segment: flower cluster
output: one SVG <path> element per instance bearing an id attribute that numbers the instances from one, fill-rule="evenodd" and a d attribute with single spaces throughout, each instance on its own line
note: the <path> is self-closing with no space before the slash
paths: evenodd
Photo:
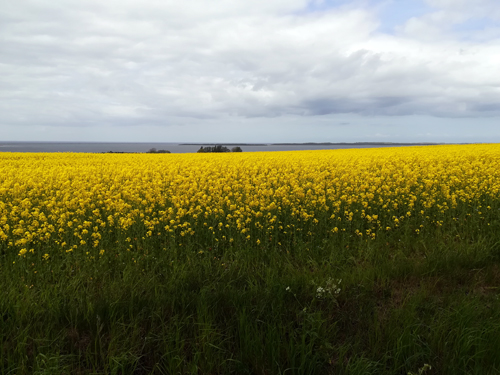
<path id="1" fill-rule="evenodd" d="M 325 296 L 330 296 L 335 297 L 339 295 L 341 291 L 340 285 L 342 281 L 341 279 L 335 280 L 331 278 L 329 278 L 326 282 L 326 286 L 324 287 L 319 286 L 316 291 L 316 298 L 321 299 L 327 297 Z"/>
<path id="2" fill-rule="evenodd" d="M 24 257 L 42 256 L 48 261 L 55 253 L 66 254 L 78 252 L 100 257 L 109 248 L 138 249 L 150 243 L 159 248 L 171 246 L 231 247 L 243 244 L 250 247 L 290 247 L 298 241 L 313 242 L 317 239 L 349 237 L 369 241 L 404 228 L 415 236 L 421 235 L 426 229 L 439 227 L 451 220 L 463 222 L 473 216 L 487 225 L 488 218 L 498 214 L 500 185 L 500 145 L 449 146 L 225 154 L 58 154 L 0 153 L 0 250 Z"/>

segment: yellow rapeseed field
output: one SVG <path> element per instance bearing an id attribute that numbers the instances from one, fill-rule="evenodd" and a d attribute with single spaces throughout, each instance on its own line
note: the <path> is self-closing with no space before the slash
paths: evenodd
<path id="1" fill-rule="evenodd" d="M 25 258 L 35 257 L 48 259 L 56 254 L 79 253 L 101 255 L 109 249 L 123 248 L 133 250 L 147 245 L 165 248 L 172 246 L 234 246 L 238 244 L 280 247 L 298 240 L 331 239 L 343 236 L 358 237 L 364 241 L 399 231 L 416 236 L 427 230 L 434 230 L 445 223 L 475 217 L 480 225 L 487 225 L 492 215 L 498 215 L 500 182 L 500 145 L 473 145 L 310 151 L 210 154 L 140 154 L 0 153 L 0 248 L 5 253 L 13 253 Z"/>

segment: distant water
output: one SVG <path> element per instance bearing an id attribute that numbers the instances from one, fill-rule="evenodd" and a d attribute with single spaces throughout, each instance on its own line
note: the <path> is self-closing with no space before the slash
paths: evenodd
<path id="1" fill-rule="evenodd" d="M 79 152 L 88 153 L 119 152 L 142 153 L 154 148 L 158 150 L 168 150 L 173 153 L 196 153 L 201 146 L 214 146 L 214 144 L 207 144 L 185 145 L 174 143 L 122 143 L 60 142 L 0 142 L 0 152 Z M 240 145 L 243 152 L 268 151 L 318 150 L 331 149 L 365 148 L 384 147 L 393 147 L 401 145 L 376 145 L 364 144 L 354 145 L 350 144 L 344 145 L 280 145 L 265 144 L 252 146 Z M 224 145 L 230 149 L 236 145 L 224 144 Z"/>

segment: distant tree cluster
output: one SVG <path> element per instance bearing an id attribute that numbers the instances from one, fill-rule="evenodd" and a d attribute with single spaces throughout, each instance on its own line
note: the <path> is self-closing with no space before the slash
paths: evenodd
<path id="1" fill-rule="evenodd" d="M 231 149 L 221 145 L 216 145 L 212 147 L 209 146 L 205 147 L 202 146 L 197 152 L 200 153 L 215 153 L 234 152 L 242 152 L 242 148 L 238 146 Z"/>
<path id="2" fill-rule="evenodd" d="M 168 150 L 157 150 L 156 148 L 152 148 L 146 153 L 172 153 Z"/>

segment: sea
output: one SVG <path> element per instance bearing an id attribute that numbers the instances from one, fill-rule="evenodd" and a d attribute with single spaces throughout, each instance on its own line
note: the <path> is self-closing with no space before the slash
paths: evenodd
<path id="1" fill-rule="evenodd" d="M 145 153 L 152 149 L 161 150 L 167 150 L 173 153 L 196 153 L 201 147 L 212 146 L 216 145 L 212 143 L 190 143 L 163 143 L 159 142 L 153 143 L 138 143 L 134 142 L 124 143 L 76 142 L 26 142 L 0 141 L 0 152 L 31 152 L 35 153 L 46 152 L 101 153 L 113 152 L 114 153 Z M 388 144 L 372 143 L 319 144 L 275 144 L 271 143 L 265 144 L 243 144 L 239 143 L 231 144 L 222 144 L 230 149 L 238 145 L 244 152 L 278 151 L 320 150 L 333 149 L 370 148 L 407 146 L 428 145 L 426 144 L 398 144 L 394 143 Z"/>

